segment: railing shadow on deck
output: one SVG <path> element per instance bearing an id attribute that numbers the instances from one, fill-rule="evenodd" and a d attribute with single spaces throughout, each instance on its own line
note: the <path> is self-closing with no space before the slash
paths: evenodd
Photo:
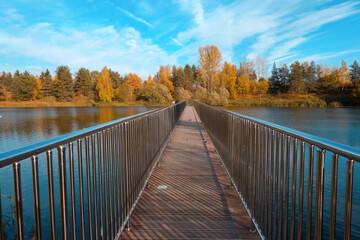
<path id="1" fill-rule="evenodd" d="M 254 226 L 264 239 L 323 239 L 334 239 L 339 238 L 350 239 L 351 233 L 357 231 L 355 236 L 360 237 L 359 229 L 355 227 L 351 228 L 352 224 L 360 224 L 351 222 L 353 201 L 352 197 L 353 191 L 354 165 L 360 166 L 360 150 L 281 126 L 228 111 L 221 110 L 198 102 L 194 102 L 195 108 L 217 151 L 220 156 L 237 191 L 253 221 Z M 338 173 L 339 164 L 346 165 L 343 170 L 346 174 Z M 326 179 L 332 180 L 325 187 Z M 358 209 L 356 215 L 360 216 Z"/>
<path id="2" fill-rule="evenodd" d="M 16 239 L 25 239 L 24 224 L 24 211 L 22 194 L 30 189 L 23 189 L 21 164 L 31 164 L 32 193 L 34 226 L 34 235 L 35 239 L 67 239 L 116 239 L 126 227 L 130 216 L 172 131 L 179 120 L 187 102 L 183 102 L 162 109 L 147 112 L 124 118 L 58 137 L 9 152 L 0 154 L 0 169 L 13 168 L 13 181 L 2 182 L 1 184 L 14 184 L 14 195 L 16 231 L 15 235 Z M 0 239 L 5 239 L 2 209 L 1 192 L 0 193 Z M 46 165 L 46 174 L 39 181 L 39 166 Z M 47 190 L 47 194 L 41 193 Z M 45 229 L 40 226 L 46 225 Z"/>

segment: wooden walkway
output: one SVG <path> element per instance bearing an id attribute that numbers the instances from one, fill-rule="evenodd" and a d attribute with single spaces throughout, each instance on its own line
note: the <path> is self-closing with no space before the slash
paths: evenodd
<path id="1" fill-rule="evenodd" d="M 250 219 L 243 205 L 234 188 L 230 188 L 230 180 L 204 130 L 201 131 L 206 142 L 201 137 L 199 125 L 196 120 L 194 108 L 187 106 L 179 123 L 175 129 L 160 159 L 160 166 L 156 167 L 149 181 L 150 188 L 145 189 L 130 219 L 131 231 L 124 231 L 121 236 L 122 239 L 249 239 L 260 239 L 258 233 L 250 233 Z"/>

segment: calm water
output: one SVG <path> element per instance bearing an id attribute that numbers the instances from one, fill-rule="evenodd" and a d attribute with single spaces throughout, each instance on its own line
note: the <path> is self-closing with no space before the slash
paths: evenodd
<path id="1" fill-rule="evenodd" d="M 337 142 L 351 146 L 356 148 L 360 148 L 360 108 L 280 108 L 258 107 L 227 107 L 224 109 L 263 120 L 294 129 Z M 346 174 L 346 159 L 340 157 L 338 168 L 338 178 L 337 207 L 336 238 L 343 239 L 343 232 L 344 224 L 342 220 L 344 217 Z M 360 163 L 355 163 L 354 172 L 353 206 L 352 209 L 352 239 L 360 239 L 360 183 L 360 167 Z M 332 164 L 331 153 L 327 152 L 325 156 L 325 175 L 324 198 L 324 216 L 323 227 L 324 239 L 328 239 L 330 212 L 331 180 L 331 172 Z M 307 162 L 308 153 L 305 157 L 304 203 L 304 210 L 307 209 L 307 189 L 308 183 L 307 179 L 308 173 L 308 160 Z M 315 208 L 315 195 L 316 183 L 314 180 L 313 188 L 314 192 L 313 201 L 313 211 Z M 304 220 L 303 224 L 303 230 L 306 231 L 306 211 L 303 212 Z M 297 173 L 297 183 L 299 183 L 299 162 L 298 160 Z M 316 162 L 314 165 L 314 174 L 316 174 Z M 296 213 L 299 211 L 296 206 Z M 297 189 L 297 199 L 299 193 Z M 292 176 L 291 170 L 289 175 Z M 292 169 L 292 164 L 289 168 Z"/>
<path id="2" fill-rule="evenodd" d="M 155 109 L 146 107 L 67 107 L 65 108 L 0 108 L 0 153 L 19 148 L 34 143 L 79 130 L 124 117 Z M 32 187 L 31 168 L 30 161 L 22 161 L 21 166 L 22 190 L 24 218 L 24 230 L 26 235 L 26 239 L 30 237 L 34 229 Z M 0 181 L 2 200 L 3 221 L 11 221 L 14 203 L 10 198 L 14 196 L 13 187 L 13 178 L 12 167 L 11 166 L 0 169 Z M 50 239 L 49 227 L 47 178 L 46 161 L 43 153 L 39 158 L 40 199 L 41 203 L 42 235 L 43 239 Z M 57 222 L 56 225 L 58 237 L 60 238 L 60 224 L 59 205 L 58 200 L 54 201 L 57 206 L 55 210 Z M 57 160 L 54 158 L 54 182 L 55 190 L 58 190 Z M 6 229 L 9 239 L 13 239 L 14 234 L 13 230 Z M 59 199 L 59 192 L 55 191 L 55 199 Z M 77 164 L 75 164 L 75 172 L 78 173 Z M 77 181 L 78 177 L 76 174 L 75 178 Z M 79 215 L 76 220 L 80 220 Z"/>

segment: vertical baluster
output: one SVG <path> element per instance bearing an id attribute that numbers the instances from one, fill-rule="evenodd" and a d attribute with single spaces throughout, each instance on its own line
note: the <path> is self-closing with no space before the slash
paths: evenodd
<path id="1" fill-rule="evenodd" d="M 111 140 L 112 136 L 111 129 L 107 129 L 107 179 L 108 191 L 107 191 L 109 195 L 108 198 L 108 206 L 110 223 L 109 238 L 112 239 L 114 238 L 113 229 L 113 222 L 112 195 L 111 176 L 111 161 L 112 157 L 111 148 Z"/>
<path id="2" fill-rule="evenodd" d="M 113 224 L 113 228 L 112 232 L 113 232 L 112 238 L 114 238 L 116 233 L 118 232 L 116 231 L 117 225 L 116 215 L 117 211 L 116 208 L 115 189 L 115 177 L 116 179 L 115 172 L 115 140 L 114 142 L 115 134 L 115 130 L 113 126 L 110 131 L 111 133 L 111 141 L 112 163 L 111 161 L 112 169 L 111 167 L 112 173 L 111 172 L 112 179 L 111 177 L 112 183 L 112 190 L 111 188 L 112 196 L 112 211 L 111 209 L 112 214 Z"/>
<path id="3" fill-rule="evenodd" d="M 314 158 L 314 145 L 311 145 L 309 148 L 309 153 L 308 176 L 308 190 L 307 209 L 307 222 L 306 235 L 306 239 L 309 240 L 311 239 L 312 221 L 312 208 L 313 188 L 313 172 L 314 164 L 313 166 Z"/>
<path id="4" fill-rule="evenodd" d="M 305 149 L 305 143 L 306 142 L 302 141 L 300 147 L 300 163 L 299 182 L 299 206 L 298 229 L 298 239 L 302 239 L 302 231 L 303 213 L 303 202 L 304 184 L 304 167 Z"/>
<path id="5" fill-rule="evenodd" d="M 37 156 L 33 156 L 31 157 L 32 169 L 32 175 L 33 195 L 34 210 L 35 222 L 35 237 L 37 240 L 41 240 L 42 239 L 41 230 L 41 222 L 40 203 L 39 183 L 38 168 L 38 158 Z"/>
<path id="6" fill-rule="evenodd" d="M 119 171 L 119 141 L 118 143 L 119 135 L 119 128 L 117 124 L 114 129 L 114 145 L 115 157 L 114 159 L 115 163 L 113 172 L 114 178 L 114 195 L 115 201 L 114 199 L 115 213 L 115 237 L 117 237 L 118 232 L 119 234 L 120 226 L 119 228 L 120 217 L 119 210 L 120 212 L 119 205 L 119 182 L 118 184 L 119 178 L 118 179 Z"/>
<path id="7" fill-rule="evenodd" d="M 71 211 L 72 231 L 72 239 L 77 239 L 76 232 L 76 210 L 75 195 L 75 191 L 74 172 L 74 163 L 73 148 L 73 144 L 71 141 L 69 144 L 69 164 L 70 184 L 70 199 Z"/>
<path id="8" fill-rule="evenodd" d="M 271 183 L 270 176 L 270 145 L 271 131 L 270 129 L 266 129 L 266 174 L 265 183 L 266 189 L 265 187 L 266 197 L 266 202 L 265 207 L 266 205 L 265 215 L 266 213 L 265 220 L 265 230 L 264 234 L 266 238 L 269 238 L 270 234 L 269 233 L 269 225 L 271 225 L 271 219 L 269 222 L 269 208 L 271 208 L 272 203 L 269 203 L 270 195 L 270 187 Z M 271 211 L 270 213 L 270 217 L 272 215 Z"/>
<path id="9" fill-rule="evenodd" d="M 270 195 L 269 218 L 269 229 L 267 237 L 270 240 L 273 235 L 273 221 L 275 224 L 276 216 L 276 211 L 273 212 L 274 198 L 274 156 L 275 152 L 274 151 L 275 131 L 270 129 L 269 128 L 270 142 L 270 147 L 271 149 L 269 150 L 271 155 L 270 156 Z"/>
<path id="10" fill-rule="evenodd" d="M 345 207 L 344 226 L 344 240 L 347 240 L 351 238 L 351 224 L 352 206 L 352 202 L 353 182 L 353 178 L 354 164 L 354 160 L 348 160 L 347 162 L 346 187 L 346 192 Z"/>
<path id="11" fill-rule="evenodd" d="M 92 240 L 93 238 L 93 230 L 92 217 L 91 198 L 91 185 L 90 166 L 90 147 L 89 138 L 87 135 L 85 138 L 85 157 L 86 177 L 86 184 L 87 189 L 86 190 L 87 194 L 87 198 L 88 218 L 88 228 L 89 234 L 88 239 Z"/>
<path id="12" fill-rule="evenodd" d="M 286 142 L 286 160 L 285 179 L 285 193 L 284 220 L 284 239 L 287 239 L 288 225 L 288 214 L 289 196 L 289 183 L 290 179 L 289 175 L 290 163 L 290 136 L 288 136 Z"/>
<path id="13" fill-rule="evenodd" d="M 315 239 L 319 240 L 322 239 L 322 232 L 323 212 L 324 188 L 324 168 L 325 154 L 325 150 L 317 150 L 317 177 L 316 192 L 316 196 L 315 217 Z"/>
<path id="14" fill-rule="evenodd" d="M 17 239 L 21 240 L 24 239 L 23 220 L 22 198 L 21 182 L 21 178 L 20 163 L 18 162 L 14 162 L 16 163 L 13 163 L 14 191 L 15 195 L 15 207 L 16 227 L 16 233 Z"/>
<path id="15" fill-rule="evenodd" d="M 63 146 L 59 146 L 58 149 L 58 158 L 59 178 L 59 189 L 60 195 L 59 193 L 60 201 L 60 208 L 61 228 L 61 235 L 63 240 L 67 240 L 68 238 L 68 220 L 67 211 L 68 213 L 67 206 L 67 200 L 66 179 L 66 165 L 65 161 L 66 161 L 65 153 L 65 149 Z"/>
<path id="16" fill-rule="evenodd" d="M 80 223 L 81 239 L 85 240 L 85 224 L 84 205 L 84 201 L 83 182 L 83 174 L 82 155 L 82 140 L 78 138 L 77 142 L 78 162 L 78 168 L 79 188 L 79 193 L 80 213 Z"/>
<path id="17" fill-rule="evenodd" d="M 337 191 L 338 171 L 338 154 L 333 154 L 332 159 L 332 171 L 331 194 L 331 198 L 330 217 L 330 224 L 329 239 L 331 240 L 335 239 L 336 227 L 336 211 L 337 195 Z"/>
<path id="18" fill-rule="evenodd" d="M 93 200 L 94 218 L 94 239 L 98 239 L 99 238 L 98 231 L 98 214 L 97 195 L 96 176 L 96 151 L 95 134 L 92 134 L 91 136 L 91 140 L 92 162 L 92 176 L 93 192 L 92 197 L 93 195 Z"/>
<path id="19" fill-rule="evenodd" d="M 99 194 L 99 206 L 100 226 L 100 236 L 101 240 L 104 240 L 105 238 L 104 220 L 103 211 L 103 190 L 102 179 L 102 166 L 101 161 L 102 157 L 101 152 L 101 139 L 103 139 L 102 134 L 102 132 L 98 132 L 97 135 L 97 146 L 98 158 L 97 156 L 98 164 L 98 174 Z"/>
<path id="20" fill-rule="evenodd" d="M 298 140 L 296 139 L 294 139 L 293 144 L 293 160 L 292 179 L 292 186 L 291 205 L 291 216 L 290 235 L 290 239 L 294 239 L 295 237 L 295 220 L 296 194 L 296 187 L 297 167 L 297 150 Z"/>
<path id="21" fill-rule="evenodd" d="M 280 160 L 281 158 L 280 167 L 280 197 L 279 202 L 280 200 L 279 207 L 279 221 L 278 238 L 279 240 L 282 239 L 282 222 L 283 214 L 282 216 L 283 210 L 283 204 L 284 178 L 284 162 L 285 144 L 285 135 L 283 134 L 281 134 L 281 153 Z M 285 219 L 284 220 L 285 222 Z"/>
<path id="22" fill-rule="evenodd" d="M 107 176 L 107 157 L 108 153 L 107 149 L 108 139 L 107 135 L 108 135 L 106 130 L 103 130 L 102 134 L 103 154 L 103 173 L 104 193 L 104 200 L 105 210 L 104 208 L 105 213 L 105 217 L 104 222 L 105 220 L 105 225 L 104 230 L 106 237 L 105 239 L 110 239 L 109 223 L 108 210 L 108 195 Z"/>
<path id="23" fill-rule="evenodd" d="M 275 193 L 274 200 L 275 198 L 274 205 L 274 216 L 273 239 L 276 239 L 277 231 L 277 216 L 279 200 L 278 196 L 279 184 L 278 178 L 279 172 L 279 166 L 280 158 L 279 160 L 280 144 L 280 135 L 277 131 L 276 135 L 275 162 Z"/>
<path id="24" fill-rule="evenodd" d="M 56 240 L 56 234 L 55 215 L 54 197 L 54 193 L 53 172 L 52 152 L 53 151 L 49 150 L 46 152 L 47 160 L 47 169 L 48 183 L 49 203 L 49 211 L 50 229 L 51 240 Z"/>

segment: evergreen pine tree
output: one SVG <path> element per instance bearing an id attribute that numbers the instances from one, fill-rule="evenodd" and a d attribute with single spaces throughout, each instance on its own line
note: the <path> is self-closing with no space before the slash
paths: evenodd
<path id="1" fill-rule="evenodd" d="M 74 94 L 74 83 L 72 77 L 72 75 L 68 66 L 59 66 L 56 71 L 57 81 L 58 81 L 57 86 L 57 91 L 56 96 L 59 101 L 70 101 Z"/>
<path id="2" fill-rule="evenodd" d="M 92 87 L 91 78 L 89 70 L 84 68 L 80 68 L 77 74 L 76 79 L 75 86 L 75 90 L 77 93 L 78 94 L 82 94 L 85 96 L 89 96 L 91 93 Z"/>
<path id="3" fill-rule="evenodd" d="M 356 59 L 352 65 L 350 65 L 350 72 L 349 77 L 350 75 L 350 81 L 354 83 L 360 81 L 360 67 L 357 62 Z"/>
<path id="4" fill-rule="evenodd" d="M 15 81 L 14 79 L 13 85 L 13 89 L 16 89 L 13 93 L 13 95 L 14 99 L 22 101 L 25 100 L 31 100 L 34 94 L 34 90 L 35 90 L 37 86 L 35 78 L 30 73 L 26 71 L 22 74 L 20 74 L 17 70 Z"/>
<path id="5" fill-rule="evenodd" d="M 46 71 L 41 73 L 40 76 L 40 78 L 42 86 L 42 91 L 43 95 L 47 97 L 52 95 L 52 88 L 53 84 L 52 77 L 48 69 Z"/>
<path id="6" fill-rule="evenodd" d="M 126 81 L 124 79 L 118 72 L 114 71 L 111 71 L 113 70 L 109 69 L 109 75 L 112 82 L 112 85 L 114 89 L 116 89 L 122 84 Z"/>

